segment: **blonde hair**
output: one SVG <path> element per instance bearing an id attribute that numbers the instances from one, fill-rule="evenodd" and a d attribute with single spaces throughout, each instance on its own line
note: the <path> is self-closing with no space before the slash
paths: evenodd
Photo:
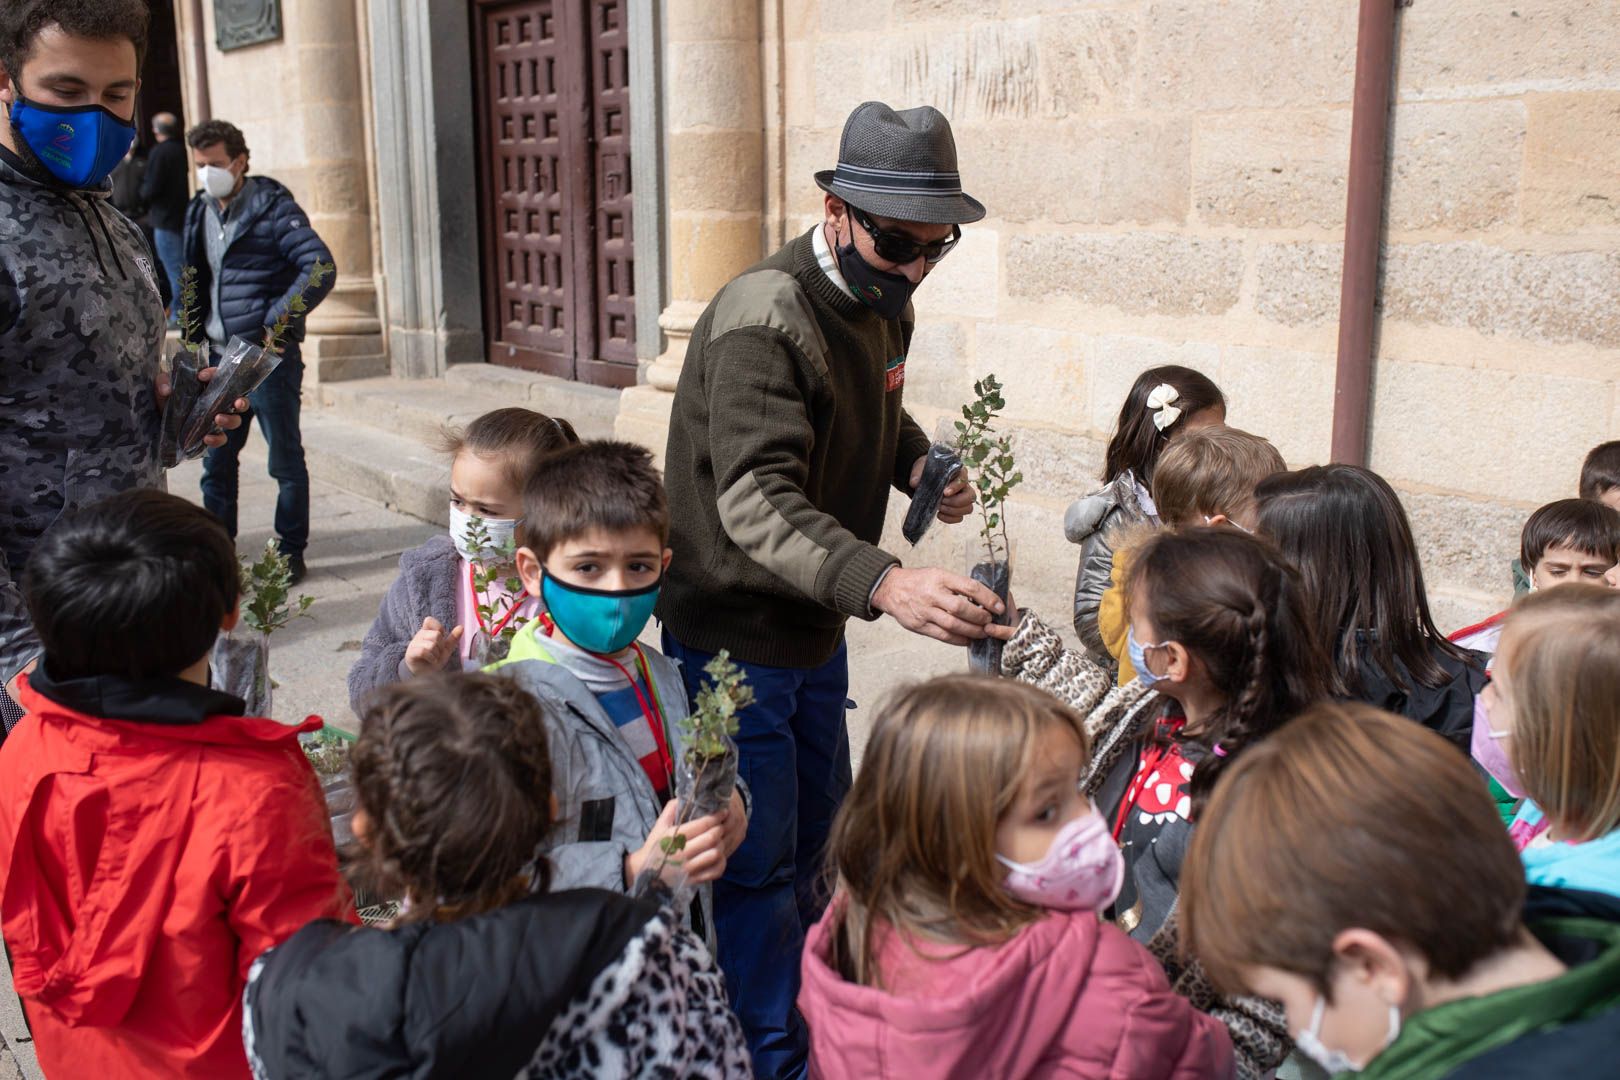
<path id="1" fill-rule="evenodd" d="M 1525 790 L 1563 839 L 1579 842 L 1601 837 L 1620 827 L 1620 592 L 1593 584 L 1573 583 L 1530 594 L 1512 609 L 1504 625 L 1505 648 L 1497 661 L 1505 667 L 1514 723 L 1510 752 Z"/>
<path id="2" fill-rule="evenodd" d="M 1002 884 L 1007 871 L 996 861 L 996 825 L 1012 805 L 1031 767 L 1038 735 L 1055 728 L 1073 733 L 1085 757 L 1089 752 L 1081 716 L 1048 694 L 1018 682 L 954 675 L 901 690 L 882 711 L 867 746 L 860 771 L 837 816 L 829 839 L 828 866 L 839 892 L 831 961 L 846 979 L 864 985 L 883 985 L 876 959 L 881 934 L 889 930 L 967 946 L 1001 943 L 1040 916 L 1040 910 L 1013 897 Z"/>
<path id="3" fill-rule="evenodd" d="M 1168 524 L 1188 524 L 1196 516 L 1233 515 L 1255 505 L 1255 487 L 1270 475 L 1287 471 L 1283 457 L 1266 438 L 1221 425 L 1189 430 L 1168 445 L 1161 455 L 1152 481 L 1152 494 L 1161 519 Z"/>

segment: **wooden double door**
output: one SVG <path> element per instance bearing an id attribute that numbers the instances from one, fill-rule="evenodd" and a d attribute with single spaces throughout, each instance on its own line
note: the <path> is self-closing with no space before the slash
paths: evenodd
<path id="1" fill-rule="evenodd" d="M 630 116 L 627 26 L 629 0 L 472 0 L 479 125 L 483 288 L 489 361 L 617 388 L 635 383 L 636 371 L 629 132 Z"/>

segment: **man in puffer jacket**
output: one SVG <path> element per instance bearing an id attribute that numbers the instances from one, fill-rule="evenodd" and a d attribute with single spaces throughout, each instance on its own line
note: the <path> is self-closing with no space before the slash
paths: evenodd
<path id="1" fill-rule="evenodd" d="M 183 238 L 185 265 L 197 269 L 197 321 L 192 340 L 207 340 L 216 359 L 232 335 L 261 346 L 270 327 L 288 313 L 291 300 L 302 293 L 308 314 L 332 288 L 336 275 L 327 274 L 316 288 L 309 281 L 317 262 L 331 264 L 332 255 L 289 190 L 269 177 L 248 175 L 250 154 L 241 131 L 227 121 L 213 120 L 191 129 L 186 138 L 195 153 L 202 190 L 187 208 Z M 290 560 L 294 584 L 305 576 L 304 555 L 309 535 L 309 481 L 300 432 L 301 344 L 305 333 L 303 315 L 293 316 L 281 340 L 282 363 L 250 397 L 249 420 L 205 456 L 202 490 L 205 506 L 222 519 L 233 539 L 237 531 L 238 457 L 253 416 L 258 416 L 269 448 L 269 473 L 280 485 L 274 522 L 280 550 Z"/>

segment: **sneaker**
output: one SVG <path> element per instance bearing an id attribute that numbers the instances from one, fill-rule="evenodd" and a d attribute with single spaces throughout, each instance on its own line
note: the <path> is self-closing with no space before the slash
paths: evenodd
<path id="1" fill-rule="evenodd" d="M 304 559 L 300 556 L 289 556 L 290 584 L 295 586 L 303 582 L 307 576 L 307 569 Z"/>

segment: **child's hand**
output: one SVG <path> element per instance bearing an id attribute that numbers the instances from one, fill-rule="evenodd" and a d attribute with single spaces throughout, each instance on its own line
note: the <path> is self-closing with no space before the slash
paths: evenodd
<path id="1" fill-rule="evenodd" d="M 459 625 L 447 634 L 438 621 L 430 616 L 425 618 L 421 628 L 415 635 L 408 646 L 404 659 L 405 666 L 413 676 L 442 670 L 453 655 L 463 634 L 463 628 Z"/>
<path id="2" fill-rule="evenodd" d="M 748 818 L 740 794 L 734 790 L 728 811 L 723 815 L 723 850 L 727 858 L 735 852 L 745 838 L 748 822 Z"/>
<path id="3" fill-rule="evenodd" d="M 684 867 L 688 883 L 698 885 L 718 879 L 725 870 L 724 827 L 729 811 L 703 817 L 676 828 L 677 802 L 672 800 L 667 803 L 641 849 L 626 856 L 625 865 L 626 883 L 631 885 L 645 867 L 662 865 L 660 876 L 666 885 L 673 885 Z M 661 846 L 665 838 L 683 834 L 687 839 L 682 849 L 666 855 Z"/>

